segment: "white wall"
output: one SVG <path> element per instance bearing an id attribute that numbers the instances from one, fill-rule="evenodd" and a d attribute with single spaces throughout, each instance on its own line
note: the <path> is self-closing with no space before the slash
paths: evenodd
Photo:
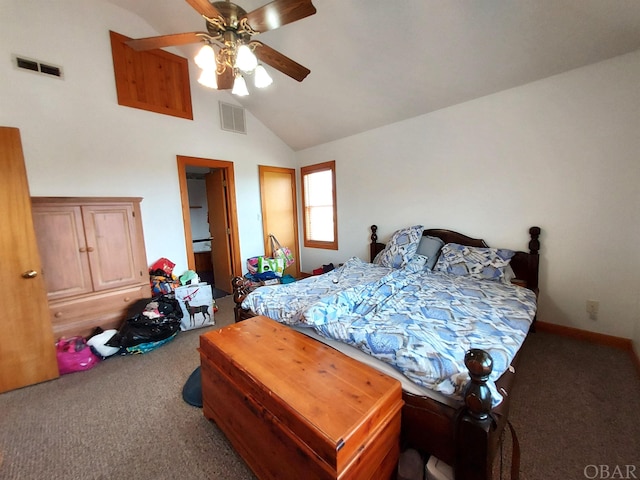
<path id="1" fill-rule="evenodd" d="M 263 252 L 257 164 L 291 167 L 295 165 L 292 150 L 247 112 L 247 135 L 225 132 L 219 129 L 218 100 L 234 103 L 231 94 L 205 89 L 196 82 L 196 69 L 190 60 L 191 90 L 194 117 L 192 121 L 121 106 L 117 102 L 109 35 L 109 29 L 133 38 L 159 34 L 140 18 L 111 4 L 97 0 L 3 0 L 0 4 L 0 125 L 18 127 L 21 133 L 31 194 L 37 196 L 143 196 L 142 213 L 148 263 L 165 256 L 176 263 L 175 272 L 180 274 L 187 268 L 176 156 L 181 155 L 234 161 L 241 255 L 246 258 Z M 12 53 L 62 66 L 65 79 L 61 80 L 16 69 L 11 60 Z"/>
<path id="2" fill-rule="evenodd" d="M 302 270 L 309 271 L 322 263 L 341 261 L 354 254 L 366 259 L 369 224 L 378 223 L 380 241 L 386 241 L 394 230 L 412 224 L 448 228 L 485 239 L 490 245 L 526 250 L 530 225 L 542 227 L 540 320 L 628 338 L 638 338 L 640 275 L 640 185 L 640 51 L 584 68 L 297 153 L 299 166 L 336 159 L 340 251 L 302 249 Z M 585 308 L 587 298 L 600 301 L 599 320 L 588 319 Z"/>

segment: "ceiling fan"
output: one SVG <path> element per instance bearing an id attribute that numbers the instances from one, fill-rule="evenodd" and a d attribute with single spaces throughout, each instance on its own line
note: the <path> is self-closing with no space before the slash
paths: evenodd
<path id="1" fill-rule="evenodd" d="M 189 32 L 130 40 L 124 43 L 138 51 L 203 42 L 206 43 L 195 58 L 196 64 L 203 69 L 199 82 L 207 86 L 220 89 L 233 89 L 233 93 L 244 95 L 248 94 L 242 73 L 255 75 L 257 87 L 265 86 L 271 83 L 271 79 L 259 62 L 266 64 L 300 82 L 309 74 L 310 70 L 263 43 L 252 38 L 258 34 L 272 30 L 315 14 L 316 10 L 310 0 L 275 0 L 248 13 L 241 7 L 229 1 L 186 0 L 206 21 L 207 32 Z"/>

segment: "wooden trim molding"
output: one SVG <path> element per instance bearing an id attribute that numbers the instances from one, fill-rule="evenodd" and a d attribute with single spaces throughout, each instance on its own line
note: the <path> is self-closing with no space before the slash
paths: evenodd
<path id="1" fill-rule="evenodd" d="M 636 367 L 638 373 L 640 376 L 640 359 L 634 347 L 631 339 L 582 330 L 576 328 L 553 324 L 545 322 L 537 321 L 535 325 L 537 331 L 555 334 L 565 336 L 598 344 L 625 350 L 629 352 Z"/>
<path id="2" fill-rule="evenodd" d="M 233 274 L 238 276 L 242 275 L 242 265 L 240 253 L 239 234 L 237 215 L 234 166 L 233 162 L 229 161 L 179 155 L 177 156 L 178 176 L 182 206 L 188 268 L 195 269 L 195 259 L 192 242 L 186 170 L 187 165 L 224 169 L 226 173 L 227 185 L 227 195 L 229 224 L 231 240 L 231 257 Z"/>
<path id="3" fill-rule="evenodd" d="M 335 160 L 329 161 L 301 167 L 300 171 L 300 175 L 302 206 L 303 228 L 303 242 L 305 247 L 326 249 L 333 250 L 338 250 L 338 222 L 337 213 L 336 164 Z M 333 227 L 333 241 L 326 241 L 314 240 L 310 238 L 309 225 L 307 214 L 307 200 L 305 189 L 305 176 L 324 171 L 330 171 L 332 176 Z"/>
<path id="4" fill-rule="evenodd" d="M 612 336 L 565 326 L 553 324 L 545 322 L 537 321 L 536 324 L 536 330 L 544 332 L 551 333 L 588 341 L 594 343 L 613 347 L 625 350 L 632 351 L 632 341 L 628 338 Z"/>
<path id="5" fill-rule="evenodd" d="M 30 198 L 32 203 L 63 203 L 73 204 L 88 203 L 94 204 L 95 203 L 101 204 L 110 203 L 115 203 L 130 202 L 134 203 L 136 202 L 140 203 L 144 199 L 141 197 L 46 197 L 34 196 Z"/>
<path id="6" fill-rule="evenodd" d="M 290 248 L 296 261 L 290 266 L 285 268 L 285 273 L 299 279 L 300 269 L 300 257 L 298 219 L 298 200 L 296 184 L 297 175 L 294 168 L 258 165 L 262 216 L 262 221 L 265 255 L 272 255 L 269 234 L 274 234 L 282 245 Z"/>
<path id="7" fill-rule="evenodd" d="M 633 347 L 631 352 L 636 368 L 636 369 L 640 377 L 640 355 L 638 351 L 634 348 Z M 639 349 L 640 347 L 640 346 L 638 347 Z"/>

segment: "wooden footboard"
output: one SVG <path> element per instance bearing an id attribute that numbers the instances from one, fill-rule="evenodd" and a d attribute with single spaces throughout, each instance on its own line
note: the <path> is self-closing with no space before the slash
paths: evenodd
<path id="1" fill-rule="evenodd" d="M 412 448 L 431 454 L 454 468 L 456 480 L 487 480 L 492 478 L 494 464 L 497 457 L 503 432 L 507 423 L 510 401 L 508 394 L 511 390 L 516 375 L 508 370 L 497 382 L 498 389 L 504 393 L 504 399 L 498 407 L 491 409 L 491 396 L 486 382 L 492 370 L 492 359 L 485 350 L 475 349 L 468 352 L 465 361 L 472 380 L 467 387 L 465 394 L 465 405 L 457 409 L 428 398 L 403 392 L 404 406 L 402 412 L 401 440 L 403 448 Z"/>

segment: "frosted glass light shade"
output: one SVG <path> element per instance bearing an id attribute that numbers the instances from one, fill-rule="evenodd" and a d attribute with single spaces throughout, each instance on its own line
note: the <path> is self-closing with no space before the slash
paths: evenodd
<path id="1" fill-rule="evenodd" d="M 273 80 L 270 76 L 266 70 L 262 65 L 258 65 L 255 70 L 254 74 L 255 76 L 254 83 L 257 88 L 264 88 L 268 86 L 273 83 Z"/>
<path id="2" fill-rule="evenodd" d="M 257 59 L 254 54 L 251 50 L 247 45 L 240 45 L 237 50 L 236 67 L 245 72 L 251 72 L 256 68 L 257 64 Z"/>
<path id="3" fill-rule="evenodd" d="M 245 96 L 249 95 L 249 92 L 247 88 L 246 83 L 244 79 L 241 75 L 237 75 L 235 79 L 232 91 L 232 95 L 233 94 L 240 96 Z"/>
<path id="4" fill-rule="evenodd" d="M 198 82 L 203 85 L 210 88 L 216 89 L 218 88 L 217 83 L 217 78 L 216 69 L 214 68 L 212 69 L 204 69 L 198 79 Z"/>
<path id="5" fill-rule="evenodd" d="M 199 51 L 194 60 L 197 66 L 203 70 L 210 69 L 215 70 L 216 66 L 215 52 L 211 46 L 206 43 Z"/>

